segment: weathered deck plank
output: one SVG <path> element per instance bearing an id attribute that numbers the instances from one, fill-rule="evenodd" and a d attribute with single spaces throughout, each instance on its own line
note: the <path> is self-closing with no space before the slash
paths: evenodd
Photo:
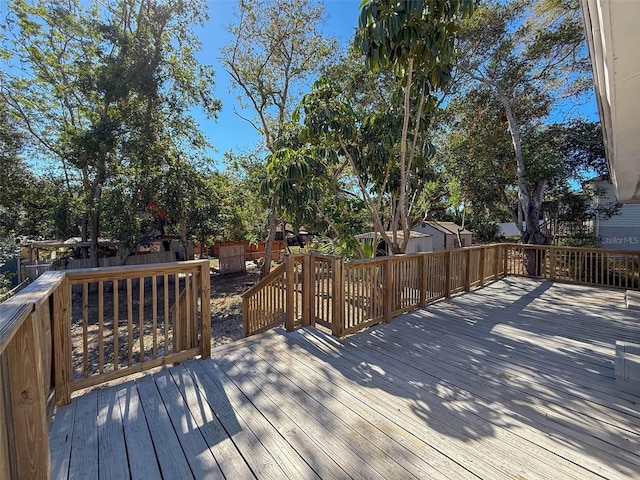
<path id="1" fill-rule="evenodd" d="M 625 309 L 621 293 L 510 277 L 481 289 L 427 307 L 341 341 L 313 329 L 266 333 L 213 352 L 213 359 L 192 361 L 127 383 L 85 394 L 57 412 L 50 430 L 53 478 L 261 478 L 384 478 L 487 479 L 516 478 L 619 479 L 640 477 L 640 399 L 614 389 L 614 340 L 640 341 L 640 324 L 635 313 Z"/>
<path id="2" fill-rule="evenodd" d="M 154 480 L 162 478 L 150 431 L 141 405 L 137 387 L 132 380 L 114 388 L 123 421 L 123 427 L 127 449 L 127 458 L 130 471 L 131 480 Z"/>
<path id="3" fill-rule="evenodd" d="M 103 458 L 111 458 L 113 461 L 105 462 L 99 462 L 99 478 L 127 478 L 129 474 L 122 417 L 117 397 L 117 390 L 113 389 L 102 389 L 98 391 L 98 414 L 97 418 L 98 430 L 98 459 Z"/>
<path id="4" fill-rule="evenodd" d="M 181 393 L 184 398 L 194 422 L 194 426 L 198 428 L 226 478 L 241 478 L 246 479 L 255 478 L 249 467 L 245 462 L 240 452 L 226 432 L 207 401 L 197 388 L 191 375 L 182 367 L 176 367 L 169 370 Z"/>

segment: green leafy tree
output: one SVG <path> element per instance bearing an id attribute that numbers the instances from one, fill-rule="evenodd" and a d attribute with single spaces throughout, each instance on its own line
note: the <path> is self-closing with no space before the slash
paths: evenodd
<path id="1" fill-rule="evenodd" d="M 391 179 L 392 171 L 396 161 L 398 177 L 397 201 L 392 202 L 393 238 L 389 240 L 379 224 L 375 225 L 395 253 L 404 252 L 409 238 L 410 223 L 409 214 L 409 192 L 416 153 L 419 147 L 418 140 L 424 118 L 436 110 L 437 103 L 433 97 L 436 92 L 441 90 L 450 82 L 455 58 L 455 33 L 462 18 L 472 13 L 475 2 L 471 0 L 452 1 L 448 0 L 433 1 L 415 0 L 396 1 L 382 0 L 369 0 L 362 3 L 356 41 L 359 47 L 365 55 L 367 66 L 374 70 L 389 69 L 395 73 L 403 88 L 403 110 L 398 156 L 389 158 L 382 179 L 383 188 Z M 403 241 L 399 243 L 395 232 L 397 228 L 396 219 L 403 233 Z"/>
<path id="2" fill-rule="evenodd" d="M 472 96 L 478 94 L 489 96 L 494 104 L 500 106 L 509 132 L 515 162 L 518 193 L 524 217 L 525 228 L 522 232 L 523 243 L 543 244 L 548 241 L 539 226 L 545 192 L 553 173 L 546 167 L 551 163 L 551 170 L 558 164 L 553 158 L 555 154 L 540 148 L 536 141 L 537 136 L 544 133 L 541 125 L 557 105 L 568 97 L 581 94 L 588 83 L 584 74 L 588 65 L 587 51 L 584 46 L 582 22 L 578 5 L 570 5 L 566 2 L 536 2 L 532 0 L 516 0 L 509 2 L 486 2 L 479 6 L 474 16 L 466 20 L 460 33 L 462 55 L 458 67 L 461 72 L 458 87 L 460 95 Z M 535 265 L 528 265 L 529 272 L 533 272 Z"/>
<path id="3" fill-rule="evenodd" d="M 168 150 L 179 148 L 197 151 L 207 144 L 192 117 L 184 112 L 198 104 L 213 116 L 220 105 L 211 95 L 213 72 L 194 58 L 199 45 L 191 27 L 203 20 L 204 2 L 173 2 L 142 0 L 123 0 L 115 3 L 90 5 L 77 1 L 57 1 L 29 3 L 20 1 L 11 2 L 4 54 L 15 68 L 23 69 L 3 85 L 3 95 L 37 145 L 43 158 L 60 162 L 69 192 L 77 182 L 81 185 L 85 209 L 83 237 L 92 239 L 92 258 L 97 262 L 97 248 L 103 204 L 102 191 L 123 175 L 151 174 L 154 169 L 166 164 Z"/>
<path id="4" fill-rule="evenodd" d="M 253 0 L 239 0 L 239 21 L 229 28 L 234 39 L 222 50 L 222 61 L 232 78 L 234 85 L 241 93 L 239 97 L 244 105 L 254 112 L 255 118 L 242 117 L 261 134 L 267 151 L 272 155 L 278 148 L 275 143 L 283 137 L 291 121 L 291 113 L 299 97 L 300 89 L 307 80 L 316 74 L 335 49 L 335 42 L 324 38 L 317 30 L 323 18 L 322 5 L 314 5 L 308 0 L 277 0 L 273 1 Z M 266 275 L 270 269 L 271 245 L 274 239 L 278 220 L 276 212 L 278 199 L 277 191 L 268 192 L 267 206 L 269 210 L 268 225 L 268 236 L 262 275 Z"/>

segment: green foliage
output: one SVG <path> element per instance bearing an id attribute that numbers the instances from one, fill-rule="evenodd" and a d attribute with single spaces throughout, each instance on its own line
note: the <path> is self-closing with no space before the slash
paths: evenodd
<path id="1" fill-rule="evenodd" d="M 31 3 L 16 0 L 11 3 L 6 26 L 2 55 L 12 66 L 5 75 L 3 97 L 30 139 L 30 145 L 38 148 L 39 161 L 61 166 L 69 199 L 80 199 L 94 241 L 93 256 L 97 255 L 97 239 L 100 234 L 100 217 L 106 207 L 110 216 L 104 220 L 121 234 L 125 243 L 133 243 L 136 224 L 126 225 L 135 213 L 131 196 L 117 200 L 113 197 L 123 186 L 125 177 L 138 178 L 144 184 L 172 160 L 171 151 L 188 150 L 197 158 L 207 143 L 188 110 L 199 105 L 213 117 L 221 105 L 211 94 L 213 86 L 213 71 L 195 59 L 199 44 L 193 33 L 194 25 L 202 24 L 206 4 L 200 1 L 180 2 L 141 0 L 127 0 L 110 4 L 97 4 L 75 1 L 38 1 Z M 102 192 L 109 192 L 108 205 L 103 205 Z"/>
<path id="2" fill-rule="evenodd" d="M 456 100 L 450 103 L 445 135 L 449 155 L 446 160 L 452 181 L 457 184 L 476 211 L 486 209 L 489 213 L 511 211 L 515 217 L 519 207 L 527 224 L 522 240 L 534 244 L 548 241 L 538 227 L 546 191 L 564 186 L 570 177 L 578 178 L 593 167 L 578 167 L 588 163 L 600 170 L 596 131 L 594 127 L 578 120 L 566 125 L 548 126 L 549 117 L 567 103 L 567 97 L 577 98 L 585 92 L 588 64 L 579 5 L 554 1 L 514 0 L 507 2 L 482 2 L 472 17 L 464 21 L 459 33 L 461 55 L 457 64 L 461 73 L 455 86 Z M 579 137 L 590 137 L 591 149 L 572 140 L 574 130 Z"/>
<path id="3" fill-rule="evenodd" d="M 567 237 L 563 237 L 559 238 L 558 242 L 558 246 L 572 247 L 593 248 L 600 248 L 600 243 L 599 238 L 592 232 L 582 231 Z"/>

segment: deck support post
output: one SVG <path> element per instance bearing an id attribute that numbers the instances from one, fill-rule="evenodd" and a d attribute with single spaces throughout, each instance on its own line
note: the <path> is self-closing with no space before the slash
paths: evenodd
<path id="1" fill-rule="evenodd" d="M 420 276 L 420 307 L 426 307 L 427 303 L 427 291 L 428 287 L 427 282 L 428 282 L 427 261 L 427 253 L 422 253 L 419 260 Z"/>
<path id="2" fill-rule="evenodd" d="M 343 326 L 343 291 L 344 287 L 343 270 L 343 258 L 336 258 L 331 261 L 332 279 L 332 284 L 331 288 L 332 296 L 332 310 L 331 314 L 332 324 L 332 334 L 337 337 L 341 337 L 344 329 Z"/>
<path id="3" fill-rule="evenodd" d="M 285 305 L 286 314 L 285 325 L 286 331 L 290 332 L 294 330 L 295 323 L 294 300 L 295 291 L 294 266 L 293 258 L 290 254 L 285 257 L 286 272 L 285 270 L 286 294 L 286 307 Z"/>
<path id="4" fill-rule="evenodd" d="M 201 358 L 206 359 L 211 357 L 211 322 L 210 299 L 210 263 L 208 262 L 202 265 L 200 271 L 200 283 L 201 323 L 202 328 L 201 339 Z"/>
<path id="5" fill-rule="evenodd" d="M 53 344 L 54 358 L 55 392 L 56 405 L 59 406 L 70 404 L 71 398 L 72 367 L 71 348 L 72 343 L 71 334 L 71 314 L 70 310 L 71 298 L 71 287 L 67 276 L 53 293 Z"/>
<path id="6" fill-rule="evenodd" d="M 444 293 L 445 298 L 451 297 L 450 296 L 451 275 L 452 265 L 451 257 L 452 251 L 448 249 L 445 256 L 445 262 L 444 268 L 445 272 Z"/>
<path id="7" fill-rule="evenodd" d="M 48 419 L 46 411 L 46 399 L 43 387 L 45 374 L 41 358 L 42 347 L 39 326 L 35 320 L 35 313 L 31 312 L 4 351 L 0 356 L 0 380 L 3 410 L 0 414 L 4 417 L 7 436 L 8 451 L 3 454 L 9 458 L 10 478 L 50 478 L 50 458 L 48 434 Z M 1 472 L 7 468 L 3 464 Z"/>
<path id="8" fill-rule="evenodd" d="M 393 309 L 393 284 L 392 257 L 388 257 L 384 264 L 384 280 L 383 297 L 384 317 L 383 321 L 387 323 L 391 321 L 391 316 Z"/>

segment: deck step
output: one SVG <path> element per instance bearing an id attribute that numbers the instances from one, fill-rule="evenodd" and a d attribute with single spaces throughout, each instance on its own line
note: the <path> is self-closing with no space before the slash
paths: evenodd
<path id="1" fill-rule="evenodd" d="M 630 290 L 626 290 L 625 294 L 625 298 L 627 309 L 634 310 L 640 310 L 640 291 Z"/>
<path id="2" fill-rule="evenodd" d="M 615 384 L 617 389 L 635 395 L 640 396 L 640 344 L 631 343 L 631 342 L 616 341 L 615 378 Z"/>

